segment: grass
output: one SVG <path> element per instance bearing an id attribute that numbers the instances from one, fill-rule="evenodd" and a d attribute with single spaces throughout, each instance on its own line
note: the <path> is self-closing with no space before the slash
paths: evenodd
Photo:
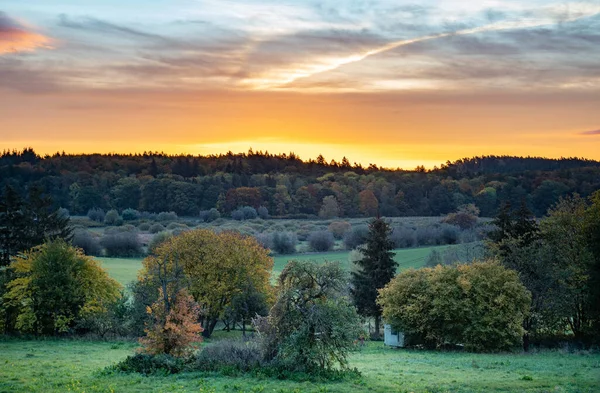
<path id="1" fill-rule="evenodd" d="M 288 255 L 279 255 L 274 257 L 273 278 L 278 277 L 285 266 L 290 260 L 297 260 L 302 261 L 307 260 L 319 262 L 330 261 L 339 261 L 345 269 L 350 270 L 350 263 L 348 259 L 349 251 L 334 251 L 323 253 L 311 253 Z M 137 278 L 137 273 L 141 267 L 142 258 L 107 258 L 97 257 L 102 265 L 109 273 L 114 278 L 122 284 L 126 285 Z M 421 268 L 425 263 L 425 259 L 434 248 L 440 251 L 453 246 L 436 246 L 432 247 L 428 247 L 401 249 L 395 250 L 395 259 L 399 264 L 399 271 L 411 268 Z"/>
<path id="2" fill-rule="evenodd" d="M 136 344 L 127 342 L 101 342 L 59 339 L 45 340 L 0 340 L 0 393 L 27 392 L 214 392 L 341 392 L 346 393 L 369 392 L 540 392 L 585 393 L 598 392 L 600 369 L 600 354 L 545 352 L 529 354 L 479 354 L 385 349 L 381 343 L 369 343 L 362 349 L 351 354 L 350 365 L 362 372 L 362 378 L 340 382 L 321 383 L 285 381 L 247 377 L 226 377 L 211 373 L 184 373 L 177 375 L 144 377 L 139 375 L 103 372 L 104 368 L 123 359 L 135 350 Z"/>

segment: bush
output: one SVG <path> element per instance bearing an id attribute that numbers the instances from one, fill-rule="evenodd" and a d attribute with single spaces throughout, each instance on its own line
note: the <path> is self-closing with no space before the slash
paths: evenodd
<path id="1" fill-rule="evenodd" d="M 172 211 L 170 212 L 162 212 L 158 213 L 157 218 L 158 221 L 164 222 L 177 220 L 178 217 L 176 213 Z"/>
<path id="2" fill-rule="evenodd" d="M 165 230 L 165 227 L 162 225 L 158 223 L 156 223 L 149 227 L 150 234 L 151 233 L 155 234 Z"/>
<path id="3" fill-rule="evenodd" d="M 186 367 L 186 362 L 184 359 L 164 354 L 160 355 L 153 355 L 140 353 L 129 357 L 108 369 L 129 373 L 139 373 L 144 375 L 161 374 L 175 374 L 183 371 Z"/>
<path id="4" fill-rule="evenodd" d="M 259 206 L 258 210 L 257 208 L 257 213 L 260 218 L 265 220 L 269 218 L 269 213 L 267 208 L 263 206 Z"/>
<path id="5" fill-rule="evenodd" d="M 415 232 L 412 228 L 398 227 L 394 227 L 390 236 L 390 240 L 394 243 L 394 248 L 408 248 L 416 246 L 417 242 Z"/>
<path id="6" fill-rule="evenodd" d="M 240 210 L 242 209 L 238 209 L 231 212 L 231 218 L 234 220 L 240 221 L 244 220 L 244 215 L 243 211 Z"/>
<path id="7" fill-rule="evenodd" d="M 311 250 L 318 252 L 324 252 L 329 251 L 334 247 L 335 242 L 334 238 L 331 232 L 324 230 L 320 231 L 313 232 L 309 235 L 308 240 L 309 246 Z"/>
<path id="8" fill-rule="evenodd" d="M 193 366 L 194 370 L 203 371 L 229 371 L 233 370 L 241 372 L 247 372 L 251 370 L 259 368 L 264 365 L 263 354 L 260 345 L 255 341 L 227 340 L 222 340 L 204 348 L 196 356 L 195 361 Z"/>
<path id="9" fill-rule="evenodd" d="M 272 234 L 272 248 L 276 253 L 281 254 L 294 254 L 296 251 L 296 246 L 298 242 L 295 234 L 291 232 L 276 232 Z"/>
<path id="10" fill-rule="evenodd" d="M 457 212 L 448 214 L 441 222 L 457 226 L 463 230 L 471 229 L 477 224 L 478 220 L 479 209 L 472 204 L 468 204 L 460 207 Z"/>
<path id="11" fill-rule="evenodd" d="M 172 222 L 167 225 L 167 229 L 169 230 L 180 229 L 186 229 L 188 228 L 187 225 L 175 222 Z"/>
<path id="12" fill-rule="evenodd" d="M 149 223 L 145 222 L 138 225 L 138 229 L 141 231 L 149 231 L 151 226 L 150 225 Z M 160 225 L 159 223 L 158 225 Z"/>
<path id="13" fill-rule="evenodd" d="M 119 214 L 118 214 L 117 210 L 112 209 L 107 212 L 104 219 L 104 223 L 107 225 L 113 226 L 117 226 L 122 225 L 123 221 Z"/>
<path id="14" fill-rule="evenodd" d="M 368 233 L 369 231 L 368 226 L 363 224 L 358 226 L 352 227 L 352 229 L 345 234 L 344 239 L 344 244 L 346 248 L 350 250 L 355 248 L 365 243 L 367 238 Z"/>
<path id="15" fill-rule="evenodd" d="M 523 332 L 523 321 L 528 315 L 531 302 L 531 295 L 520 281 L 516 272 L 506 268 L 493 261 L 484 261 L 469 265 L 443 266 L 405 271 L 394 278 L 380 293 L 378 301 L 383 310 L 383 317 L 396 330 L 404 332 L 407 342 L 413 345 L 419 344 L 431 348 L 440 348 L 446 345 L 464 345 L 467 350 L 482 351 L 508 350 L 517 346 L 521 343 Z"/>
<path id="16" fill-rule="evenodd" d="M 101 256 L 102 252 L 102 248 L 99 241 L 97 237 L 85 230 L 76 230 L 73 235 L 72 244 L 77 247 L 83 250 L 86 255 L 97 256 Z"/>
<path id="17" fill-rule="evenodd" d="M 250 206 L 245 206 L 241 208 L 241 209 L 244 215 L 244 218 L 245 220 L 250 219 L 254 219 L 258 217 L 258 213 L 257 213 L 256 209 Z"/>
<path id="18" fill-rule="evenodd" d="M 103 209 L 95 208 L 93 208 L 89 210 L 88 209 L 87 216 L 90 220 L 95 221 L 101 223 L 103 223 L 105 219 L 105 213 Z"/>
<path id="19" fill-rule="evenodd" d="M 57 211 L 57 216 L 61 218 L 68 218 L 70 217 L 70 213 L 68 209 L 60 207 Z"/>
<path id="20" fill-rule="evenodd" d="M 145 211 L 141 211 L 143 212 L 140 212 L 140 219 L 152 221 L 156 220 L 157 216 L 157 214 L 155 213 Z"/>
<path id="21" fill-rule="evenodd" d="M 220 218 L 221 216 L 220 212 L 215 208 L 211 208 L 210 210 L 205 210 L 200 212 L 199 216 L 201 220 L 208 223 L 216 220 Z"/>
<path id="22" fill-rule="evenodd" d="M 328 226 L 328 230 L 333 234 L 334 238 L 338 240 L 342 240 L 343 239 L 345 234 L 351 229 L 351 224 L 345 221 L 334 221 Z"/>
<path id="23" fill-rule="evenodd" d="M 148 246 L 148 253 L 149 255 L 153 255 L 155 254 L 155 250 L 163 243 L 173 236 L 172 234 L 167 231 L 163 231 L 158 233 L 154 236 L 153 237 Z"/>
<path id="24" fill-rule="evenodd" d="M 258 244 L 259 244 L 264 248 L 269 250 L 273 248 L 273 244 L 272 241 L 273 237 L 271 233 L 261 233 L 254 236 Z"/>
<path id="25" fill-rule="evenodd" d="M 459 243 L 461 235 L 459 228 L 453 225 L 447 224 L 442 224 L 440 228 L 440 240 L 439 244 L 455 244 Z"/>
<path id="26" fill-rule="evenodd" d="M 106 256 L 109 257 L 135 257 L 142 256 L 143 252 L 137 234 L 130 232 L 123 232 L 121 233 L 117 233 L 104 236 L 101 241 L 101 245 L 105 248 Z"/>
<path id="27" fill-rule="evenodd" d="M 131 208 L 126 208 L 128 209 L 123 210 L 122 215 L 123 220 L 128 221 L 136 220 L 137 219 L 140 217 L 140 213 L 136 210 Z"/>

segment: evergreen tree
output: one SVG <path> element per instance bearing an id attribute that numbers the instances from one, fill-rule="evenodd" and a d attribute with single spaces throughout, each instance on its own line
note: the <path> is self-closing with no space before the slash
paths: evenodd
<path id="1" fill-rule="evenodd" d="M 48 196 L 44 196 L 41 189 L 34 187 L 30 188 L 28 200 L 24 200 L 14 188 L 7 186 L 3 196 L 0 200 L 0 266 L 9 265 L 10 257 L 41 244 L 46 240 L 60 238 L 70 242 L 72 235 L 72 229 L 69 224 L 69 218 L 59 214 L 58 210 L 52 211 L 52 201 Z"/>
<path id="2" fill-rule="evenodd" d="M 382 312 L 381 308 L 376 302 L 378 295 L 378 290 L 388 284 L 395 275 L 398 265 L 393 258 L 395 254 L 392 251 L 394 246 L 392 241 L 390 240 L 391 228 L 382 218 L 375 218 L 369 224 L 369 231 L 365 247 L 363 250 L 363 258 L 355 262 L 357 268 L 352 273 L 352 288 L 351 293 L 359 314 L 366 317 L 373 317 L 375 320 L 375 335 L 379 336 L 380 324 Z"/>

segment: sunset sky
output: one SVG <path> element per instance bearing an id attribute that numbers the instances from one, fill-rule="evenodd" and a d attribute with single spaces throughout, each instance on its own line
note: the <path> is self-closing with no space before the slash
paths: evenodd
<path id="1" fill-rule="evenodd" d="M 528 155 L 554 157 L 575 156 L 600 160 L 600 1 L 569 2 L 546 0 L 471 1 L 393 0 L 337 1 L 215 0 L 5 0 L 0 3 L 0 150 L 31 146 L 39 153 L 67 152 L 72 153 L 157 151 L 198 154 L 267 150 L 272 153 L 295 152 L 305 159 L 323 154 L 327 160 L 347 157 L 351 162 L 408 168 L 423 164 L 428 167 L 459 158 L 488 154 Z"/>

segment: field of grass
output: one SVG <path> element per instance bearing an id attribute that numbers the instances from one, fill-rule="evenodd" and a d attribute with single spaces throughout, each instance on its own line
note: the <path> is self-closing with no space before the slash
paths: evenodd
<path id="1" fill-rule="evenodd" d="M 49 340 L 31 341 L 0 339 L 0 393 L 31 392 L 214 392 L 330 392 L 354 393 L 367 391 L 376 392 L 579 392 L 598 392 L 600 387 L 600 354 L 549 352 L 526 354 L 480 354 L 399 350 L 384 348 L 382 343 L 370 343 L 350 356 L 350 365 L 362 372 L 362 377 L 341 382 L 299 382 L 247 377 L 226 377 L 211 373 L 183 373 L 178 375 L 145 377 L 137 374 L 107 373 L 102 370 L 134 352 L 136 344 L 128 342 L 99 342 L 79 340 Z"/>
<path id="2" fill-rule="evenodd" d="M 289 260 L 298 260 L 303 261 L 307 260 L 319 262 L 328 261 L 339 261 L 345 269 L 350 270 L 350 263 L 348 259 L 349 251 L 333 251 L 335 252 L 317 253 L 310 253 L 290 255 L 279 255 L 274 257 L 274 262 L 273 277 L 278 277 Z M 97 257 L 104 268 L 108 271 L 111 276 L 124 285 L 136 279 L 137 273 L 141 267 L 142 258 L 109 258 Z M 418 268 L 424 265 L 425 259 L 434 248 L 440 251 L 453 246 L 436 246 L 434 247 L 428 247 L 401 249 L 395 250 L 395 259 L 399 264 L 399 271 L 411 268 Z"/>

